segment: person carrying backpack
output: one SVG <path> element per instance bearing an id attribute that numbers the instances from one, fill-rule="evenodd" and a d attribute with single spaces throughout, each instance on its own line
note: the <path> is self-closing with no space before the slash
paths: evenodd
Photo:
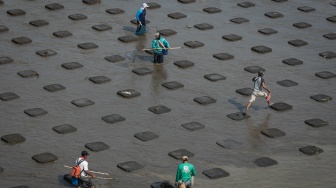
<path id="1" fill-rule="evenodd" d="M 152 47 L 154 55 L 154 63 L 163 63 L 164 61 L 163 50 L 166 50 L 171 47 L 170 46 L 167 40 L 163 38 L 159 32 L 158 31 L 155 35 L 155 39 L 152 42 Z"/>
<path id="2" fill-rule="evenodd" d="M 74 175 L 75 173 L 77 177 L 72 176 L 72 180 L 73 179 L 75 178 L 78 182 L 78 188 L 81 188 L 82 185 L 85 184 L 90 188 L 94 188 L 94 184 L 91 178 L 96 178 L 96 175 L 89 171 L 88 167 L 88 163 L 86 160 L 89 154 L 88 152 L 84 150 L 84 151 L 81 152 L 81 157 L 79 157 L 76 161 L 76 166 L 79 166 L 80 168 L 80 174 L 72 172 L 71 174 Z M 73 171 L 75 171 L 74 169 Z"/>

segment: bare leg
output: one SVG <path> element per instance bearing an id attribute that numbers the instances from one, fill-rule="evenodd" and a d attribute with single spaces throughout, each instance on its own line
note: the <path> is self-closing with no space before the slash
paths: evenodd
<path id="1" fill-rule="evenodd" d="M 248 109 L 249 109 L 250 105 L 251 107 L 252 102 L 249 102 L 246 107 L 245 112 L 244 110 L 243 114 L 246 114 Z"/>

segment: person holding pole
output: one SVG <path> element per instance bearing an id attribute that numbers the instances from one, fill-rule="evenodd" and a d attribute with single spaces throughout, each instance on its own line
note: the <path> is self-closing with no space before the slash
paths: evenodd
<path id="1" fill-rule="evenodd" d="M 163 50 L 167 50 L 171 47 L 170 46 L 167 40 L 163 38 L 159 32 L 158 31 L 155 35 L 155 38 L 152 42 L 152 46 L 154 57 L 154 63 L 163 63 L 164 61 Z"/>
<path id="2" fill-rule="evenodd" d="M 86 150 L 85 150 L 81 152 L 81 157 L 76 160 L 76 165 L 80 165 L 79 166 L 81 170 L 80 178 L 78 180 L 78 188 L 81 188 L 82 185 L 85 184 L 90 188 L 94 188 L 94 184 L 91 178 L 88 177 L 96 178 L 96 175 L 89 171 L 88 166 L 88 162 L 86 160 L 89 154 Z"/>
<path id="3" fill-rule="evenodd" d="M 138 35 L 142 35 L 140 34 L 146 33 L 146 20 L 145 18 L 146 14 L 146 10 L 149 6 L 145 3 L 143 3 L 139 10 L 137 12 L 135 17 L 136 17 L 137 24 L 137 28 L 136 33 Z"/>

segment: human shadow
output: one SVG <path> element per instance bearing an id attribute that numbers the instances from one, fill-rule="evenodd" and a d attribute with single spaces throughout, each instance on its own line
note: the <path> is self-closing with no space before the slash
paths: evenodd
<path id="1" fill-rule="evenodd" d="M 246 105 L 244 105 L 236 101 L 236 98 L 231 98 L 233 99 L 229 99 L 228 102 L 233 105 L 237 108 L 242 112 L 245 110 Z M 254 109 L 255 111 L 259 110 L 259 107 L 256 106 L 252 106 L 252 104 L 250 108 Z"/>

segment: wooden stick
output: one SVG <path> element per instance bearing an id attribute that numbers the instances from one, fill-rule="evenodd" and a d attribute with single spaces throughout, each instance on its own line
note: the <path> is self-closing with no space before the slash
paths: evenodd
<path id="1" fill-rule="evenodd" d="M 183 47 L 172 47 L 170 48 L 165 48 L 168 50 L 180 49 Z M 146 48 L 139 51 L 151 50 L 160 49 L 158 48 Z"/>
<path id="2" fill-rule="evenodd" d="M 90 169 L 90 173 L 91 172 L 104 175 L 111 175 L 108 173 L 101 172 L 95 171 L 91 171 Z M 73 167 L 69 166 L 64 165 L 65 168 L 71 168 Z"/>
<path id="3" fill-rule="evenodd" d="M 93 179 L 100 179 L 111 180 L 115 180 L 115 178 L 109 178 L 101 177 L 97 177 Z M 90 176 L 85 176 L 85 178 L 93 178 Z"/>

